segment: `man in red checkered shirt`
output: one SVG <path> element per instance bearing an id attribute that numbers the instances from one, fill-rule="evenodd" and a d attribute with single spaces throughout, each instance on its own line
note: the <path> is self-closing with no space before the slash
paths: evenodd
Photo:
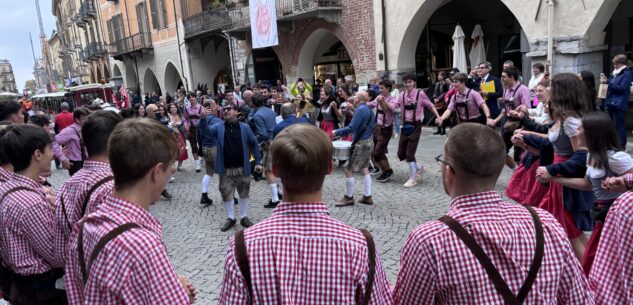
<path id="1" fill-rule="evenodd" d="M 39 180 L 40 173 L 50 171 L 53 154 L 51 148 L 51 136 L 40 127 L 33 125 L 10 125 L 0 132 L 0 147 L 2 154 L 12 165 L 15 172 L 11 180 L 0 187 L 0 255 L 2 262 L 0 269 L 0 279 L 4 297 L 9 297 L 12 304 L 64 304 L 66 300 L 64 291 L 56 289 L 55 282 L 63 276 L 63 270 L 54 268 L 52 227 L 53 223 L 53 206 L 47 199 Z"/>
<path id="2" fill-rule="evenodd" d="M 114 193 L 105 199 L 94 212 L 75 225 L 69 239 L 65 281 L 69 304 L 191 304 L 195 299 L 195 292 L 186 279 L 178 276 L 169 260 L 162 239 L 162 226 L 158 220 L 148 212 L 150 204 L 160 199 L 161 194 L 170 177 L 175 171 L 175 160 L 181 150 L 165 126 L 154 120 L 146 119 L 131 119 L 118 124 L 112 133 L 108 145 L 108 156 L 114 177 Z"/>
<path id="3" fill-rule="evenodd" d="M 75 223 L 84 216 L 94 211 L 98 205 L 102 203 L 107 195 L 112 194 L 114 185 L 112 171 L 109 164 L 107 148 L 109 136 L 117 124 L 122 121 L 121 116 L 111 111 L 102 110 L 91 114 L 83 126 L 81 131 L 89 157 L 85 162 L 83 167 L 65 183 L 56 194 L 54 247 L 56 262 L 60 267 L 65 267 L 68 239 Z"/>
<path id="4" fill-rule="evenodd" d="M 564 230 L 553 216 L 540 209 L 529 210 L 519 205 L 505 202 L 494 190 L 498 178 L 504 166 L 505 146 L 500 136 L 492 129 L 476 123 L 463 123 L 452 129 L 444 147 L 444 156 L 435 157 L 440 164 L 444 189 L 452 199 L 446 217 L 425 223 L 411 232 L 401 253 L 401 267 L 393 293 L 395 304 L 512 304 L 594 304 L 579 262 L 573 252 Z M 540 268 L 532 261 L 541 261 Z"/>
<path id="5" fill-rule="evenodd" d="M 617 304 L 633 304 L 633 265 L 631 261 L 633 254 L 633 191 L 633 174 L 626 174 L 625 176 L 608 178 L 603 185 L 605 189 L 615 192 L 626 192 L 619 197 L 610 208 L 605 221 L 596 256 L 589 277 L 590 286 L 595 293 L 596 304 L 606 305 Z"/>
<path id="6" fill-rule="evenodd" d="M 373 246 L 373 240 L 368 237 L 368 233 L 360 231 L 330 217 L 326 206 L 322 201 L 322 187 L 325 176 L 332 171 L 332 145 L 330 139 L 319 129 L 309 124 L 296 124 L 282 130 L 271 144 L 272 170 L 276 177 L 280 177 L 284 185 L 284 199 L 275 209 L 271 217 L 237 234 L 229 244 L 224 271 L 224 277 L 218 304 L 307 304 L 311 303 L 328 304 L 392 304 L 391 292 L 377 251 L 369 251 Z"/>

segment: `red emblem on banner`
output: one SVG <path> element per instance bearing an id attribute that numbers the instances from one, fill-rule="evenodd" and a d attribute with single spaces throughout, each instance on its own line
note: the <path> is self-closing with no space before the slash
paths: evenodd
<path id="1" fill-rule="evenodd" d="M 270 34 L 271 24 L 271 18 L 270 13 L 268 7 L 265 3 L 260 2 L 257 7 L 256 22 L 256 26 L 258 34 L 263 37 L 268 37 Z"/>

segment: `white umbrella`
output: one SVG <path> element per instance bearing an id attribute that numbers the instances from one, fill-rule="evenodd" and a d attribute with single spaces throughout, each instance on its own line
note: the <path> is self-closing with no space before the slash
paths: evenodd
<path id="1" fill-rule="evenodd" d="M 460 72 L 468 73 L 468 69 L 465 49 L 464 45 L 464 41 L 465 35 L 460 25 L 457 25 L 454 33 L 452 37 L 454 42 L 453 49 L 453 67 L 459 68 Z"/>
<path id="2" fill-rule="evenodd" d="M 481 27 L 478 23 L 475 27 L 471 36 L 472 41 L 473 39 L 473 44 L 469 54 L 469 57 L 472 70 L 479 64 L 486 61 L 486 57 L 483 37 L 484 35 Z"/>

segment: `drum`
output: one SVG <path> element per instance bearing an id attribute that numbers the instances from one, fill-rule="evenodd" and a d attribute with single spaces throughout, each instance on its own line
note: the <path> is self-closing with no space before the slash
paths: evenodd
<path id="1" fill-rule="evenodd" d="M 344 161 L 349 159 L 350 157 L 351 148 L 352 142 L 350 141 L 346 141 L 341 140 L 337 141 L 333 141 L 333 159 L 340 161 Z"/>

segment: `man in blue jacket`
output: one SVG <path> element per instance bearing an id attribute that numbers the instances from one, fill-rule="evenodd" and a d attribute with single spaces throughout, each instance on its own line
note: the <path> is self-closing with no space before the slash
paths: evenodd
<path id="1" fill-rule="evenodd" d="M 263 207 L 268 208 L 272 208 L 276 207 L 280 200 L 275 176 L 272 172 L 272 159 L 270 156 L 270 145 L 273 138 L 273 130 L 276 125 L 276 115 L 273 110 L 265 106 L 267 105 L 268 97 L 256 92 L 251 99 L 252 106 L 253 108 L 251 112 L 252 114 L 249 119 L 249 123 L 259 144 L 262 155 L 262 163 L 264 167 L 264 173 L 271 192 L 271 200 Z"/>
<path id="2" fill-rule="evenodd" d="M 625 115 L 628 109 L 628 102 L 633 75 L 633 70 L 627 66 L 627 56 L 620 54 L 614 57 L 612 61 L 614 68 L 611 76 L 607 79 L 601 79 L 602 84 L 608 84 L 608 88 L 605 103 L 606 108 L 614 124 L 619 136 L 622 147 L 626 149 L 627 138 L 625 124 Z"/>
<path id="3" fill-rule="evenodd" d="M 364 189 L 364 194 L 362 199 L 358 202 L 369 205 L 374 204 L 371 195 L 371 177 L 369 173 L 369 161 L 374 148 L 373 135 L 375 124 L 374 114 L 367 104 L 369 97 L 367 93 L 363 92 L 356 93 L 354 101 L 356 109 L 349 125 L 343 128 L 333 131 L 334 137 L 340 137 L 351 133 L 353 137 L 351 158 L 348 161 L 348 166 L 344 169 L 346 180 L 346 193 L 341 201 L 334 206 L 339 207 L 354 205 L 354 196 L 355 181 L 352 173 L 360 171 L 363 175 Z"/>
<path id="4" fill-rule="evenodd" d="M 284 103 L 281 108 L 280 112 L 283 120 L 277 124 L 273 130 L 273 139 L 284 129 L 294 124 L 301 123 L 310 123 L 306 117 L 298 118 L 296 116 L 296 105 L 292 103 Z"/>
<path id="5" fill-rule="evenodd" d="M 235 225 L 236 221 L 234 210 L 234 204 L 233 195 L 236 188 L 239 195 L 240 223 L 244 228 L 254 225 L 248 218 L 248 203 L 250 187 L 250 179 L 251 171 L 249 159 L 251 150 L 256 161 L 255 171 L 262 172 L 262 169 L 259 145 L 253 133 L 247 124 L 239 122 L 237 118 L 239 109 L 237 105 L 228 103 L 223 109 L 225 122 L 206 127 L 211 135 L 215 136 L 217 151 L 215 163 L 215 171 L 219 176 L 219 188 L 227 213 L 227 219 L 225 223 L 221 228 L 222 233 L 227 231 Z"/>
<path id="6" fill-rule="evenodd" d="M 213 175 L 215 171 L 215 162 L 217 153 L 216 146 L 216 139 L 215 135 L 210 133 L 209 128 L 197 128 L 197 133 L 198 145 L 201 149 L 200 151 L 205 161 L 205 174 L 202 180 L 201 189 L 202 196 L 201 194 L 200 205 L 210 205 L 214 202 L 208 197 L 208 190 L 212 180 Z M 222 122 L 222 120 L 217 117 L 216 103 L 212 100 L 206 100 L 203 105 L 203 109 L 199 125 L 203 127 L 209 127 Z"/>
<path id="7" fill-rule="evenodd" d="M 501 112 L 497 100 L 503 96 L 503 89 L 502 84 L 499 78 L 492 75 L 490 73 L 492 66 L 490 62 L 482 62 L 477 67 L 476 71 L 471 72 L 471 74 L 467 83 L 467 87 L 479 92 L 484 99 L 490 111 L 491 118 L 496 118 Z M 494 83 L 495 92 L 487 92 L 483 90 L 484 84 L 492 83 Z"/>

